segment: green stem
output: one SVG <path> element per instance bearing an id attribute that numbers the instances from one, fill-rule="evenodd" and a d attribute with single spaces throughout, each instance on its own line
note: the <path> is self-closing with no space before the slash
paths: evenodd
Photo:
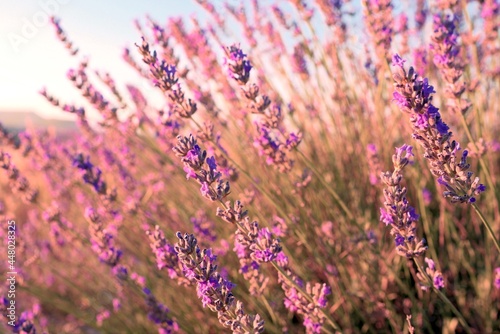
<path id="1" fill-rule="evenodd" d="M 337 202 L 341 208 L 346 214 L 350 220 L 354 220 L 354 216 L 343 200 L 342 200 L 337 192 L 331 187 L 330 186 L 322 176 L 320 172 L 316 169 L 312 163 L 301 151 L 297 149 L 296 151 L 300 154 L 306 164 L 313 172 L 318 178 L 328 191 L 334 198 Z"/>
<path id="2" fill-rule="evenodd" d="M 461 313 L 446 296 L 445 294 L 438 289 L 434 287 L 433 281 L 432 280 L 423 269 L 419 262 L 418 262 L 416 258 L 412 258 L 417 266 L 419 271 L 422 276 L 426 278 L 427 282 L 443 301 L 444 303 L 450 307 L 453 313 L 457 316 L 459 321 L 464 328 L 464 329 L 468 334 L 472 334 L 472 331 L 467 323 L 467 322 Z"/>
<path id="3" fill-rule="evenodd" d="M 495 234 L 491 226 L 486 219 L 480 210 L 478 206 L 474 203 L 471 203 L 472 206 L 480 218 L 483 224 L 486 228 L 492 239 L 499 253 L 500 253 L 500 244 L 498 240 L 495 236 Z"/>

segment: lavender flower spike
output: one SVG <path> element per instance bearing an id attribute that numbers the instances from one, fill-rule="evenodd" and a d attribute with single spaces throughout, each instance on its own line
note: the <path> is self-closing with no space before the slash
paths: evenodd
<path id="1" fill-rule="evenodd" d="M 189 137 L 177 136 L 178 145 L 173 148 L 174 153 L 180 158 L 184 164 L 184 170 L 187 175 L 187 179 L 192 178 L 198 181 L 201 185 L 200 192 L 201 190 L 202 195 L 213 201 L 224 199 L 230 192 L 230 186 L 228 182 L 221 179 L 222 174 L 218 170 L 214 156 L 207 158 L 207 152 L 200 148 L 195 137 L 191 135 Z"/>
<path id="2" fill-rule="evenodd" d="M 442 274 L 441 272 L 437 270 L 435 264 L 433 260 L 426 257 L 425 259 L 426 265 L 427 263 L 426 273 L 432 280 L 432 285 L 435 289 L 439 290 L 445 287 L 444 279 Z M 417 273 L 417 276 L 421 281 L 420 285 L 422 290 L 427 291 L 430 287 L 430 285 L 426 284 L 426 280 L 421 273 Z"/>
<path id="3" fill-rule="evenodd" d="M 380 220 L 386 224 L 391 226 L 391 235 L 395 237 L 396 250 L 399 255 L 409 258 L 417 257 L 423 254 L 427 248 L 425 245 L 425 240 L 418 241 L 415 234 L 416 228 L 416 221 L 418 221 L 419 217 L 414 208 L 410 206 L 406 197 L 406 188 L 401 186 L 402 174 L 402 170 L 411 162 L 409 158 L 413 157 L 412 147 L 405 144 L 401 147 L 396 149 L 396 154 L 393 155 L 394 172 L 381 173 L 381 179 L 386 185 L 384 192 L 385 199 L 384 204 L 385 208 L 380 208 L 381 216 Z"/>
<path id="4" fill-rule="evenodd" d="M 217 272 L 216 257 L 210 249 L 206 249 L 200 250 L 197 243 L 197 239 L 191 234 L 182 234 L 177 232 L 178 241 L 174 247 L 183 266 L 183 271 L 186 277 L 191 281 L 196 283 L 198 295 L 204 306 L 208 306 L 212 311 L 217 312 L 219 321 L 225 327 L 231 329 L 233 333 L 241 334 L 246 333 L 253 333 L 255 334 L 264 332 L 264 322 L 259 315 L 249 315 L 244 313 L 242 306 L 242 302 L 236 301 L 231 291 L 234 286 L 234 284 L 226 280 Z"/>
<path id="5" fill-rule="evenodd" d="M 404 60 L 398 55 L 393 55 L 393 65 L 396 69 L 393 74 L 395 90 L 393 94 L 394 100 L 402 111 L 412 114 L 410 119 L 413 130 L 413 136 L 425 150 L 424 157 L 429 161 L 431 173 L 438 178 L 438 182 L 446 188 L 443 194 L 444 198 L 449 198 L 452 203 L 474 203 L 478 195 L 486 189 L 484 185 L 479 183 L 479 177 L 472 178 L 473 174 L 469 169 L 471 165 L 467 163 L 468 150 L 463 150 L 461 157 L 457 157 L 457 153 L 460 149 L 460 145 L 455 140 L 451 140 L 452 133 L 442 119 L 438 109 L 432 103 L 433 93 L 435 93 L 433 86 L 429 85 L 427 78 L 420 77 L 411 66 L 407 72 L 404 66 Z"/>

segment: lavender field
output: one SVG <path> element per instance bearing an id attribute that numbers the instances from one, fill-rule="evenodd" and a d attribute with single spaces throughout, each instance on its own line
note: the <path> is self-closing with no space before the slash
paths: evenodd
<path id="1" fill-rule="evenodd" d="M 112 73 L 96 65 L 65 26 L 64 16 L 51 18 L 54 48 L 75 64 L 67 72 L 67 84 L 82 96 L 77 100 L 64 96 L 55 86 L 38 87 L 47 104 L 74 116 L 79 129 L 61 137 L 49 129 L 28 128 L 18 134 L 0 126 L 0 274 L 1 333 L 500 333 L 500 4 L 498 0 L 457 1 L 323 0 L 242 1 L 240 7 L 231 2 L 194 0 L 204 13 L 202 17 L 138 17 L 129 47 L 116 56 L 116 62 L 125 62 L 139 79 L 128 82 L 116 81 Z"/>

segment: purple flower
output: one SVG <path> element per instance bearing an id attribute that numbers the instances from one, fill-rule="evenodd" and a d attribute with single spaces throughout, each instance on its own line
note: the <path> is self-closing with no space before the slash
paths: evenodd
<path id="1" fill-rule="evenodd" d="M 380 220 L 388 226 L 391 225 L 391 234 L 394 238 L 397 253 L 408 258 L 417 257 L 423 254 L 427 248 L 422 240 L 418 241 L 415 234 L 416 228 L 416 223 L 419 217 L 414 208 L 410 206 L 406 197 L 406 188 L 401 186 L 402 174 L 402 170 L 410 163 L 413 156 L 412 147 L 406 144 L 396 149 L 392 159 L 394 166 L 394 171 L 382 173 L 381 178 L 386 187 L 384 190 L 384 204 L 385 208 L 380 208 Z"/>
<path id="2" fill-rule="evenodd" d="M 247 55 L 240 49 L 239 45 L 232 45 L 228 47 L 223 47 L 227 57 L 225 61 L 228 68 L 228 72 L 232 78 L 242 84 L 246 84 L 249 80 L 250 74 L 252 67 L 251 63 L 246 59 Z"/>
<path id="3" fill-rule="evenodd" d="M 476 200 L 474 195 L 485 190 L 484 185 L 480 184 L 478 178 L 472 179 L 473 173 L 468 170 L 470 166 L 466 161 L 467 153 L 463 154 L 459 163 L 455 163 L 460 146 L 457 142 L 451 139 L 452 135 L 447 124 L 442 121 L 439 111 L 432 103 L 434 88 L 429 84 L 427 79 L 418 76 L 412 67 L 407 71 L 404 67 L 404 62 L 399 56 L 395 54 L 393 64 L 396 68 L 393 74 L 393 78 L 395 82 L 395 89 L 394 96 L 397 96 L 396 102 L 402 111 L 410 113 L 412 126 L 414 131 L 413 136 L 425 150 L 424 156 L 429 162 L 432 174 L 438 178 L 438 182 L 446 187 L 446 191 L 443 193 L 444 197 L 449 198 L 452 203 L 472 203 Z"/>
<path id="4" fill-rule="evenodd" d="M 381 221 L 387 225 L 385 226 L 387 226 L 393 223 L 393 218 L 392 214 L 391 214 L 383 208 L 380 208 L 380 214 L 381 212 L 380 221 Z"/>
<path id="5" fill-rule="evenodd" d="M 170 310 L 165 306 L 157 301 L 155 297 L 152 293 L 150 289 L 144 287 L 143 292 L 145 295 L 145 299 L 147 307 L 148 319 L 155 323 L 161 333 L 174 333 L 178 331 L 179 327 L 175 320 L 172 319 L 170 315 Z"/>
<path id="6" fill-rule="evenodd" d="M 429 258 L 424 258 L 428 268 L 425 269 L 425 274 L 432 280 L 431 286 L 427 281 L 428 281 L 422 273 L 417 273 L 417 277 L 421 280 L 420 285 L 423 291 L 428 290 L 432 286 L 436 289 L 440 290 L 445 287 L 444 279 L 442 273 L 436 269 L 436 266 L 433 260 Z"/>
<path id="7" fill-rule="evenodd" d="M 425 205 L 429 205 L 432 201 L 432 193 L 429 189 L 425 188 L 423 188 L 422 191 L 423 200 Z"/>
<path id="8" fill-rule="evenodd" d="M 392 65 L 395 66 L 403 67 L 406 60 L 405 60 L 398 55 L 399 54 L 394 54 L 392 58 Z"/>
<path id="9" fill-rule="evenodd" d="M 169 244 L 165 237 L 164 233 L 157 224 L 153 231 L 149 230 L 146 233 L 150 241 L 150 246 L 152 250 L 155 255 L 157 267 L 160 270 L 166 268 L 170 278 L 174 279 L 178 277 L 178 271 L 180 272 L 178 265 L 178 259 L 173 245 Z"/>
<path id="10" fill-rule="evenodd" d="M 433 281 L 434 287 L 439 290 L 445 287 L 444 280 L 441 274 L 439 273 L 434 276 Z"/>
<path id="11" fill-rule="evenodd" d="M 245 332 L 262 333 L 264 330 L 264 324 L 259 315 L 248 315 L 243 310 L 241 302 L 237 301 L 231 291 L 236 286 L 224 278 L 220 274 L 217 270 L 216 257 L 209 248 L 201 250 L 198 246 L 197 240 L 193 235 L 177 233 L 178 241 L 175 246 L 176 251 L 183 268 L 186 278 L 197 285 L 197 293 L 202 302 L 203 306 L 208 308 L 217 314 L 220 323 L 236 332 Z"/>
<path id="12" fill-rule="evenodd" d="M 177 138 L 178 144 L 173 149 L 176 155 L 180 157 L 184 164 L 184 170 L 187 175 L 187 179 L 192 178 L 196 180 L 201 186 L 200 190 L 202 195 L 213 201 L 221 200 L 227 196 L 230 192 L 229 182 L 221 179 L 222 174 L 218 171 L 216 162 L 214 157 L 206 158 L 207 154 L 206 150 L 202 150 L 194 136 L 190 135 L 189 137 L 178 136 Z"/>
<path id="13" fill-rule="evenodd" d="M 405 242 L 405 238 L 399 234 L 396 234 L 395 237 L 395 242 L 396 246 L 403 246 Z"/>
<path id="14" fill-rule="evenodd" d="M 500 290 L 500 267 L 496 267 L 494 271 L 495 276 L 494 279 L 494 285 L 497 290 Z"/>
<path id="15" fill-rule="evenodd" d="M 98 194 L 103 195 L 107 195 L 107 189 L 105 181 L 101 179 L 102 172 L 99 168 L 94 166 L 90 161 L 89 155 L 85 159 L 81 153 L 74 157 L 72 165 L 83 171 L 82 177 L 85 183 L 90 184 Z"/>

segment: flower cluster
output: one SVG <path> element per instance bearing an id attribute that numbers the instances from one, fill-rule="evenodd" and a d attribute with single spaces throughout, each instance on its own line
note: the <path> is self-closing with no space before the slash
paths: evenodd
<path id="1" fill-rule="evenodd" d="M 498 76 L 500 73 L 500 65 L 492 61 L 494 59 L 500 54 L 500 48 L 498 38 L 498 33 L 500 26 L 498 18 L 500 13 L 500 3 L 496 0 L 486 0 L 482 3 L 481 16 L 484 20 L 484 24 L 483 28 L 485 39 L 481 45 L 481 49 L 484 55 L 482 59 L 482 66 L 481 70 L 493 76 Z"/>
<path id="2" fill-rule="evenodd" d="M 252 295 L 260 295 L 267 286 L 268 280 L 259 270 L 262 263 L 270 262 L 276 259 L 276 258 L 281 251 L 281 247 L 279 239 L 274 238 L 268 228 L 260 228 L 257 221 L 250 221 L 248 215 L 248 211 L 244 210 L 241 202 L 237 199 L 232 206 L 230 200 L 225 204 L 226 210 L 218 208 L 217 215 L 226 221 L 239 227 L 236 231 L 235 245 L 234 249 L 240 261 L 240 272 L 250 284 L 249 290 Z"/>
<path id="3" fill-rule="evenodd" d="M 89 222 L 90 241 L 92 245 L 92 249 L 98 256 L 100 261 L 108 265 L 112 268 L 116 267 L 122 255 L 122 251 L 115 246 L 114 241 L 114 236 L 104 228 L 100 215 L 91 206 L 85 209 L 85 216 Z"/>
<path id="4" fill-rule="evenodd" d="M 179 327 L 176 321 L 171 318 L 170 314 L 170 310 L 162 304 L 158 302 L 156 298 L 148 288 L 142 288 L 145 295 L 146 304 L 148 309 L 148 318 L 157 325 L 160 334 L 166 334 L 175 333 L 179 331 Z"/>
<path id="5" fill-rule="evenodd" d="M 6 128 L 0 122 L 0 145 L 8 145 L 15 149 L 17 149 L 20 147 L 20 143 L 18 138 L 14 135 L 8 132 Z"/>
<path id="6" fill-rule="evenodd" d="M 46 223 L 47 222 L 50 227 L 50 234 L 54 243 L 60 246 L 64 246 L 67 242 L 71 242 L 72 238 L 68 236 L 68 234 L 63 232 L 62 229 L 67 230 L 65 229 L 71 230 L 74 228 L 73 224 L 68 221 L 62 216 L 60 207 L 56 203 L 52 203 L 52 204 L 47 210 L 42 213 L 42 217 Z"/>
<path id="7" fill-rule="evenodd" d="M 170 278 L 174 279 L 178 277 L 178 258 L 173 245 L 169 244 L 165 237 L 163 232 L 158 225 L 156 225 L 154 231 L 145 231 L 150 241 L 150 246 L 152 250 L 155 255 L 157 267 L 160 270 L 167 268 L 168 274 Z"/>
<path id="8" fill-rule="evenodd" d="M 191 234 L 182 235 L 179 231 L 177 234 L 178 241 L 174 247 L 183 266 L 184 275 L 191 281 L 196 282 L 198 295 L 202 302 L 204 307 L 208 306 L 213 312 L 217 312 L 219 321 L 224 327 L 229 328 L 235 333 L 239 334 L 248 333 L 262 333 L 264 330 L 264 322 L 259 315 L 247 315 L 243 310 L 241 302 L 236 301 L 231 291 L 235 285 L 224 278 L 217 272 L 216 257 L 209 249 L 200 250 L 197 244 L 197 239 Z"/>
<path id="9" fill-rule="evenodd" d="M 81 91 L 83 96 L 100 112 L 104 119 L 101 125 L 110 126 L 114 125 L 118 122 L 117 115 L 118 107 L 113 106 L 91 82 L 86 72 L 88 64 L 87 61 L 82 61 L 77 69 L 72 69 L 68 70 L 67 75 L 68 79 L 72 82 L 75 87 Z"/>
<path id="10" fill-rule="evenodd" d="M 24 201 L 28 203 L 33 203 L 37 200 L 38 191 L 30 187 L 29 181 L 23 176 L 20 173 L 16 166 L 12 163 L 10 155 L 0 150 L 0 168 L 4 169 L 7 174 L 9 181 L 9 185 L 11 190 L 15 193 L 21 194 Z"/>
<path id="11" fill-rule="evenodd" d="M 284 270 L 288 277 L 288 280 L 279 272 L 278 279 L 285 294 L 285 298 L 284 302 L 285 306 L 289 311 L 300 314 L 304 317 L 303 324 L 308 334 L 320 334 L 325 320 L 325 316 L 321 310 L 327 306 L 327 296 L 331 293 L 331 289 L 325 284 L 321 284 L 317 283 L 312 286 L 309 282 L 305 286 L 305 292 L 312 300 L 312 301 L 296 288 L 304 289 L 304 284 L 302 280 L 293 273 L 289 266 L 288 258 L 282 253 L 280 253 L 277 260 L 278 265 Z M 290 279 L 296 284 L 291 284 Z"/>
<path id="12" fill-rule="evenodd" d="M 249 82 L 252 66 L 246 56 L 238 45 L 232 45 L 224 48 L 226 56 L 225 62 L 230 76 L 240 85 L 245 97 L 249 102 L 246 108 L 252 113 L 258 114 L 262 116 L 260 121 L 256 123 L 256 128 L 258 133 L 254 138 L 254 146 L 258 149 L 259 155 L 266 157 L 266 163 L 273 166 L 281 172 L 288 172 L 292 169 L 294 162 L 289 156 L 290 151 L 296 148 L 299 144 L 302 138 L 300 134 L 291 133 L 287 134 L 281 125 L 283 117 L 279 104 L 271 107 L 271 99 L 266 95 L 259 94 L 260 87 L 257 84 Z"/>
<path id="13" fill-rule="evenodd" d="M 268 280 L 259 272 L 260 264 L 271 261 L 281 268 L 278 272 L 278 278 L 286 297 L 285 304 L 290 311 L 296 312 L 304 317 L 304 324 L 307 328 L 308 333 L 319 333 L 325 320 L 325 316 L 321 309 L 326 306 L 325 296 L 330 292 L 326 285 L 320 290 L 318 283 L 313 288 L 309 283 L 306 287 L 305 295 L 295 287 L 292 281 L 302 289 L 303 287 L 301 281 L 293 272 L 289 266 L 287 256 L 282 252 L 279 239 L 274 238 L 268 228 L 261 229 L 256 221 L 251 222 L 246 211 L 238 199 L 232 206 L 231 201 L 227 201 L 223 208 L 217 208 L 217 215 L 227 222 L 237 226 L 235 245 L 235 250 L 240 260 L 240 271 L 250 283 L 250 292 L 254 295 L 260 295 L 267 284 Z M 198 146 L 191 135 L 189 138 L 184 137 L 174 149 L 177 155 L 186 157 L 191 148 Z M 201 166 L 206 154 L 200 148 L 196 147 L 195 159 L 187 159 L 190 166 Z"/>
<path id="14" fill-rule="evenodd" d="M 442 119 L 438 109 L 432 103 L 432 94 L 435 93 L 433 86 L 429 85 L 428 80 L 418 76 L 412 66 L 407 72 L 404 66 L 404 60 L 396 54 L 392 60 L 395 67 L 393 75 L 395 90 L 393 94 L 394 99 L 401 110 L 411 114 L 410 120 L 413 128 L 413 136 L 425 150 L 424 157 L 428 160 L 432 174 L 438 178 L 438 182 L 447 189 L 443 194 L 445 198 L 449 198 L 452 203 L 475 203 L 477 195 L 486 190 L 485 186 L 479 183 L 479 177 L 472 178 L 473 174 L 469 169 L 470 165 L 467 161 L 468 151 L 464 150 L 460 158 L 456 156 L 461 147 L 455 140 L 451 140 L 452 134 L 447 125 Z"/>
<path id="15" fill-rule="evenodd" d="M 450 16 L 446 16 L 442 14 L 434 15 L 434 32 L 431 38 L 432 40 L 430 47 L 434 54 L 434 63 L 440 71 L 446 83 L 445 95 L 448 99 L 447 104 L 448 109 L 454 112 L 458 112 L 465 114 L 472 104 L 465 99 L 461 99 L 461 96 L 466 89 L 465 82 L 458 82 L 462 76 L 465 66 L 459 56 L 460 50 L 457 39 L 458 39 L 457 29 L 459 22 L 458 16 L 454 15 Z"/>
<path id="16" fill-rule="evenodd" d="M 416 226 L 419 217 L 414 208 L 410 206 L 406 197 L 407 189 L 401 186 L 402 174 L 403 169 L 409 164 L 413 155 L 411 146 L 405 145 L 396 149 L 396 154 L 393 155 L 394 172 L 386 172 L 381 174 L 381 179 L 386 186 L 384 190 L 384 204 L 385 208 L 380 209 L 381 215 L 380 220 L 388 226 L 391 225 L 391 235 L 395 238 L 396 250 L 399 255 L 409 258 L 417 257 L 423 254 L 427 248 L 425 245 L 425 239 L 420 240 L 415 236 Z"/>
<path id="17" fill-rule="evenodd" d="M 152 79 L 155 86 L 159 87 L 166 95 L 169 101 L 172 106 L 173 112 L 184 118 L 190 118 L 197 110 L 197 104 L 191 99 L 185 99 L 184 93 L 181 87 L 178 83 L 178 78 L 176 74 L 176 69 L 175 65 L 167 64 L 164 60 L 160 61 L 155 50 L 151 53 L 149 45 L 143 37 L 142 45 L 137 47 L 143 58 L 143 62 L 149 65 L 150 73 Z"/>
<path id="18" fill-rule="evenodd" d="M 106 182 L 101 178 L 102 172 L 99 168 L 93 165 L 90 161 L 90 156 L 84 157 L 82 153 L 75 156 L 73 162 L 73 166 L 81 170 L 82 172 L 82 177 L 85 183 L 91 185 L 98 194 L 103 195 L 107 195 L 107 189 Z"/>
<path id="19" fill-rule="evenodd" d="M 425 259 L 426 265 L 427 263 L 426 273 L 432 281 L 432 285 L 435 289 L 439 290 L 445 287 L 444 279 L 441 272 L 437 270 L 435 264 L 433 260 L 426 257 Z M 423 276 L 421 273 L 417 273 L 417 277 L 419 278 L 421 282 L 420 283 L 422 290 L 426 291 L 427 290 L 432 286 L 424 282 L 428 282 L 427 281 Z"/>
<path id="20" fill-rule="evenodd" d="M 500 115 L 494 107 L 500 104 L 499 77 L 499 0 L 463 1 L 454 0 L 416 1 L 409 12 L 392 0 L 363 0 L 356 4 L 340 0 L 250 0 L 235 4 L 210 0 L 195 0 L 205 12 L 205 16 L 163 18 L 160 22 L 147 15 L 134 22 L 139 36 L 136 46 L 122 56 L 133 72 L 114 73 L 78 51 L 56 18 L 52 19 L 55 33 L 75 62 L 65 79 L 81 99 L 70 102 L 44 88 L 38 91 L 48 102 L 76 121 L 77 130 L 55 122 L 43 131 L 37 119 L 21 133 L 9 114 L 0 128 L 0 180 L 0 218 L 10 226 L 0 229 L 0 238 L 8 242 L 7 261 L 0 261 L 0 270 L 16 272 L 16 322 L 0 323 L 0 331 L 22 333 L 42 332 L 193 333 L 203 332 L 268 333 L 417 332 L 412 327 L 440 331 L 452 317 L 459 333 L 489 333 L 500 327 L 495 315 L 500 286 L 500 265 L 485 237 L 488 232 L 500 253 L 495 226 L 500 199 L 494 187 L 500 173 L 498 134 Z M 451 133 L 443 110 L 456 112 L 466 133 Z M 6 291 L 0 284 L 0 314 L 13 300 L 11 278 Z M 417 142 L 402 146 L 400 128 L 408 113 L 408 129 Z M 389 70 L 390 48 L 414 59 L 412 69 L 398 56 Z M 36 15 L 22 27 L 21 33 L 33 32 L 44 16 Z M 476 176 L 491 183 L 491 196 L 481 196 L 482 203 L 474 203 L 485 188 Z M 418 173 L 408 173 L 413 159 L 427 166 Z M 429 75 L 443 86 L 435 91 L 426 79 Z M 385 81 L 393 68 L 396 90 Z M 12 33 L 9 40 L 14 44 L 28 40 Z M 412 204 L 411 193 L 418 195 L 420 207 Z M 467 98 L 475 104 L 474 113 L 469 112 Z M 471 143 L 455 143 L 465 134 Z M 390 109 L 404 110 L 395 118 Z M 455 283 L 452 289 L 443 288 L 447 281 Z M 43 10 L 58 11 L 52 4 Z M 228 44 L 228 36 L 239 44 Z"/>
<path id="21" fill-rule="evenodd" d="M 37 332 L 35 325 L 33 323 L 33 312 L 29 311 L 26 311 L 21 313 L 21 314 L 15 321 L 9 322 L 9 326 L 12 333 L 17 334 L 36 334 Z M 0 295 L 0 314 L 7 319 L 11 318 L 6 316 L 9 314 L 8 308 L 13 306 L 6 297 Z"/>
<path id="22" fill-rule="evenodd" d="M 178 145 L 173 148 L 174 153 L 179 157 L 181 157 L 184 164 L 184 170 L 187 175 L 187 179 L 193 178 L 202 185 L 200 189 L 202 195 L 213 201 L 224 199 L 230 192 L 230 187 L 229 182 L 221 179 L 222 174 L 218 170 L 214 156 L 207 158 L 207 152 L 200 148 L 195 137 L 191 135 L 189 137 L 177 136 Z"/>
<path id="23" fill-rule="evenodd" d="M 366 27 L 377 52 L 378 55 L 383 55 L 387 54 L 386 50 L 389 50 L 391 45 L 393 32 L 393 19 L 392 10 L 393 6 L 390 0 L 362 0 L 363 8 L 363 15 Z M 385 59 L 379 59 L 379 63 L 385 61 Z"/>

